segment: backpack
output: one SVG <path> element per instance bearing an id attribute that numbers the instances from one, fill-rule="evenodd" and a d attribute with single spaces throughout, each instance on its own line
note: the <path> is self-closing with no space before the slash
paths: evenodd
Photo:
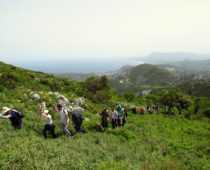
<path id="1" fill-rule="evenodd" d="M 24 117 L 23 113 L 19 110 L 15 108 L 13 109 L 12 110 L 11 117 L 10 118 L 12 126 L 16 127 L 20 127 L 22 124 L 22 118 Z"/>
<path id="2" fill-rule="evenodd" d="M 21 118 L 24 118 L 25 117 L 22 111 L 16 108 L 13 108 L 12 111 L 17 113 Z"/>
<path id="3" fill-rule="evenodd" d="M 72 120 L 75 124 L 80 123 L 84 120 L 83 114 L 79 112 L 76 112 L 72 114 Z"/>

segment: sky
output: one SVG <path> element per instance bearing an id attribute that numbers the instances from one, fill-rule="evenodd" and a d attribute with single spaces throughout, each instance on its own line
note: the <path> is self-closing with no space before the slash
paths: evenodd
<path id="1" fill-rule="evenodd" d="M 68 68 L 70 72 L 79 72 L 104 71 L 108 69 L 113 69 L 123 64 L 129 64 L 133 63 L 132 58 L 142 57 L 148 55 L 153 52 L 185 52 L 206 54 L 210 52 L 209 46 L 210 42 L 210 0 L 0 0 L 0 61 L 34 69 L 49 70 L 49 66 L 56 67 L 59 72 L 67 71 L 60 68 L 64 65 Z"/>

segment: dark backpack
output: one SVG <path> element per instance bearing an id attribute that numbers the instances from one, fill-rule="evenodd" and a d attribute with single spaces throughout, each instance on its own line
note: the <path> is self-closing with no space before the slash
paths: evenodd
<path id="1" fill-rule="evenodd" d="M 15 108 L 13 109 L 12 110 L 11 117 L 10 118 L 12 126 L 16 127 L 20 127 L 22 124 L 22 118 L 24 117 L 23 113 L 19 110 Z"/>
<path id="2" fill-rule="evenodd" d="M 25 117 L 22 111 L 16 108 L 15 107 L 12 111 L 16 112 L 21 118 L 24 118 Z"/>
<path id="3" fill-rule="evenodd" d="M 73 113 L 72 116 L 72 120 L 75 124 L 80 123 L 84 120 L 84 118 L 82 114 L 83 113 Z"/>

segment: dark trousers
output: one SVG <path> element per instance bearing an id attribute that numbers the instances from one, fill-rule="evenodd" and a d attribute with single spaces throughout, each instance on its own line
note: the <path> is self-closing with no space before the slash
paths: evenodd
<path id="1" fill-rule="evenodd" d="M 75 130 L 78 132 L 82 132 L 85 133 L 86 132 L 84 128 L 82 126 L 82 121 L 80 122 L 76 122 L 74 128 L 75 126 Z"/>
<path id="2" fill-rule="evenodd" d="M 43 131 L 43 134 L 46 139 L 47 135 L 48 130 L 51 134 L 54 139 L 56 137 L 55 132 L 55 126 L 56 125 L 52 124 L 51 125 L 45 124 Z"/>
<path id="3" fill-rule="evenodd" d="M 106 119 L 102 119 L 102 123 L 101 124 L 103 128 L 108 128 L 108 120 Z"/>
<path id="4" fill-rule="evenodd" d="M 22 128 L 22 124 L 18 125 L 13 126 L 15 130 L 21 129 Z"/>
<path id="5" fill-rule="evenodd" d="M 115 128 L 117 126 L 117 122 L 116 119 L 112 119 L 112 128 Z"/>
<path id="6" fill-rule="evenodd" d="M 126 119 L 123 115 L 122 125 L 124 126 L 125 122 L 126 124 Z"/>

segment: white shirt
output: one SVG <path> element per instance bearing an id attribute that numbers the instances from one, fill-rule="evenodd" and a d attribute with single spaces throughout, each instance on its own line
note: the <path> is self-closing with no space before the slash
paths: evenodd
<path id="1" fill-rule="evenodd" d="M 69 121 L 68 117 L 68 113 L 66 109 L 63 109 L 60 111 L 59 112 L 61 119 L 62 124 L 63 123 L 67 123 Z M 66 118 L 67 116 L 67 120 Z"/>
<path id="2" fill-rule="evenodd" d="M 49 125 L 51 125 L 53 123 L 52 116 L 49 114 L 45 116 L 46 120 L 46 124 Z"/>
<path id="3" fill-rule="evenodd" d="M 117 111 L 113 111 L 112 113 L 111 111 L 111 117 L 112 119 L 116 119 L 118 114 Z"/>

